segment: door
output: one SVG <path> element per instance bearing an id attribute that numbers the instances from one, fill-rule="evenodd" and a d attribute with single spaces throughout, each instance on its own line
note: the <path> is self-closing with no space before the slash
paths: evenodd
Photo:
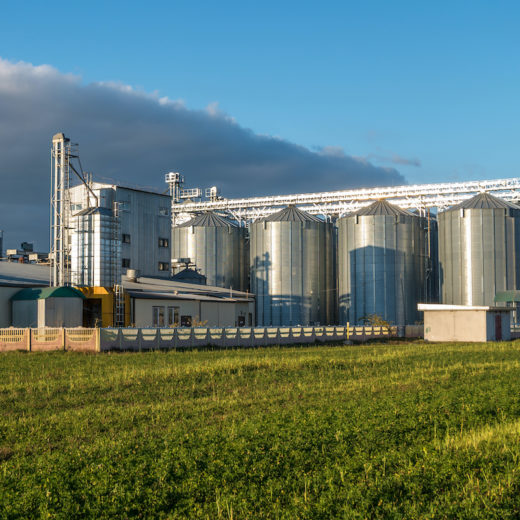
<path id="1" fill-rule="evenodd" d="M 502 325 L 501 314 L 496 312 L 495 317 L 495 340 L 499 340 L 498 341 L 502 340 Z"/>

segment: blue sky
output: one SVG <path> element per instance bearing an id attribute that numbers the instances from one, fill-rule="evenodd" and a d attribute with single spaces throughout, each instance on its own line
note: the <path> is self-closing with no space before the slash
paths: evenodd
<path id="1" fill-rule="evenodd" d="M 410 182 L 437 182 L 517 176 L 518 172 L 516 146 L 520 130 L 519 73 L 520 6 L 514 2 L 406 2 L 402 1 L 330 2 L 220 2 L 80 3 L 60 6 L 46 2 L 3 2 L 0 20 L 0 57 L 15 62 L 21 60 L 35 65 L 50 64 L 61 72 L 79 75 L 84 83 L 112 80 L 174 99 L 182 99 L 188 108 L 200 109 L 214 102 L 240 124 L 260 134 L 278 136 L 309 148 L 340 147 L 348 155 L 366 158 L 375 164 L 396 168 Z"/>

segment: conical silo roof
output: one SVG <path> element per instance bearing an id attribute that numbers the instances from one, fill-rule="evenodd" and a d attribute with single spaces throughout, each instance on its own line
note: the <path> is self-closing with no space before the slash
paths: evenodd
<path id="1" fill-rule="evenodd" d="M 178 225 L 179 228 L 184 227 L 237 227 L 237 224 L 228 219 L 217 214 L 211 211 L 208 211 L 196 216 L 188 221 Z"/>
<path id="2" fill-rule="evenodd" d="M 362 208 L 352 215 L 359 216 L 372 216 L 376 215 L 389 216 L 400 216 L 398 215 L 414 216 L 409 212 L 403 209 L 391 204 L 385 200 L 378 200 L 368 206 Z"/>
<path id="3" fill-rule="evenodd" d="M 322 223 L 323 221 L 317 217 L 301 210 L 300 210 L 293 205 L 289 205 L 289 206 L 285 208 L 262 219 L 265 222 L 279 222 L 283 221 L 298 222 L 318 222 Z"/>
<path id="4" fill-rule="evenodd" d="M 459 204 L 447 209 L 446 211 L 451 211 L 463 209 L 520 209 L 520 207 L 514 204 L 492 195 L 486 192 L 483 192 Z"/>

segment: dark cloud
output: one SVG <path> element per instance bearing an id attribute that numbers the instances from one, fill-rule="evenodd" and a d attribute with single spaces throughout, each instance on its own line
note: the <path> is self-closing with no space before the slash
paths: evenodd
<path id="1" fill-rule="evenodd" d="M 182 171 L 191 187 L 220 186 L 223 196 L 230 197 L 332 190 L 363 186 L 402 184 L 405 180 L 395 169 L 375 166 L 368 161 L 350 157 L 335 148 L 323 148 L 316 152 L 282 139 L 260 135 L 242 127 L 212 104 L 203 110 L 189 110 L 182 103 L 139 92 L 123 85 L 103 83 L 83 85 L 78 77 L 63 74 L 51 67 L 9 62 L 0 59 L 0 178 L 2 182 L 0 193 L 1 214 L 0 227 L 6 230 L 6 240 L 11 247 L 21 240 L 34 240 L 42 250 L 48 247 L 48 210 L 50 166 L 50 141 L 53 134 L 61 130 L 74 141 L 79 143 L 84 169 L 94 173 L 94 179 L 110 178 L 129 183 L 165 188 L 164 173 L 171 171 Z"/>
<path id="2" fill-rule="evenodd" d="M 365 158 L 369 161 L 373 161 L 383 163 L 388 163 L 407 166 L 420 167 L 422 162 L 416 158 L 406 158 L 394 153 L 388 154 L 370 154 Z"/>
<path id="3" fill-rule="evenodd" d="M 419 167 L 421 166 L 421 161 L 417 158 L 406 158 L 401 156 L 397 154 L 393 154 L 390 158 L 391 163 L 394 164 L 410 166 Z"/>

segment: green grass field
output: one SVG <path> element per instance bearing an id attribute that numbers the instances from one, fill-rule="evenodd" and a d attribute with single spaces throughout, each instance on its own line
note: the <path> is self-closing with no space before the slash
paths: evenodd
<path id="1" fill-rule="evenodd" d="M 0 354 L 0 518 L 288 518 L 518 518 L 520 514 L 520 343 L 433 345 L 421 343 L 331 347 L 275 348 L 219 351 L 86 355 L 70 353 Z"/>

